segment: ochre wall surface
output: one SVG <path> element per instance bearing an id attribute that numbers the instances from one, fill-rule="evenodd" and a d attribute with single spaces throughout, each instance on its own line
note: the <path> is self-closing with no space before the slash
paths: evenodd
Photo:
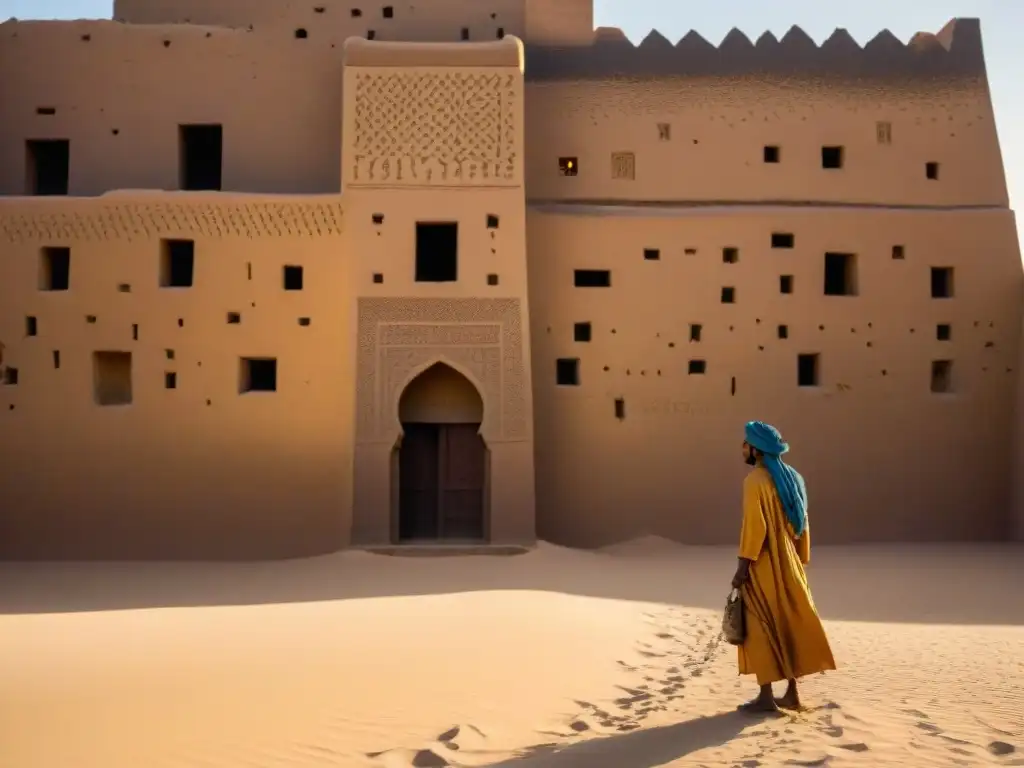
<path id="1" fill-rule="evenodd" d="M 1010 474 L 1021 316 L 1020 266 L 1012 215 L 1007 211 L 964 212 L 736 207 L 681 210 L 659 216 L 640 209 L 612 212 L 583 208 L 574 214 L 531 211 L 528 225 L 539 536 L 589 547 L 647 531 L 690 543 L 727 542 L 735 535 L 741 482 L 747 468 L 741 461 L 742 424 L 752 418 L 776 423 L 792 445 L 791 461 L 808 479 L 813 531 L 819 542 L 1004 538 L 1010 533 Z M 823 296 L 825 251 L 856 254 L 858 296 Z M 953 266 L 956 293 L 952 299 L 931 299 L 930 267 Z M 933 394 L 929 387 L 932 360 L 953 360 L 953 393 Z M 820 355 L 820 386 L 797 387 L 797 354 Z M 610 269 L 611 288 L 574 288 L 574 269 Z M 557 386 L 554 371 L 557 358 L 580 359 L 580 386 Z M 770 249 L 772 232 L 794 233 L 795 249 Z M 574 323 L 591 322 L 591 342 L 574 342 Z M 793 294 L 780 294 L 781 274 L 793 275 Z M 735 304 L 721 304 L 721 287 L 735 287 Z M 688 374 L 690 360 L 705 360 L 705 374 Z M 735 263 L 723 263 L 723 247 L 739 249 Z M 951 340 L 938 341 L 936 325 L 949 324 Z M 625 419 L 616 419 L 614 399 L 624 399 Z M 690 342 L 690 324 L 701 325 L 700 342 Z M 660 249 L 660 260 L 644 259 L 644 249 Z M 896 243 L 904 246 L 904 259 L 890 256 Z M 788 338 L 778 339 L 778 326 L 786 325 Z"/>
<path id="2" fill-rule="evenodd" d="M 351 261 L 344 257 L 340 197 L 318 198 L 136 193 L 114 194 L 91 200 L 24 200 L 4 202 L 0 230 L 4 258 L 0 260 L 0 332 L 4 367 L 17 369 L 17 384 L 0 385 L 3 426 L 0 557 L 265 557 L 332 551 L 348 543 L 354 410 L 352 286 Z M 97 350 L 132 353 L 132 404 L 102 407 L 95 403 L 93 355 Z M 160 287 L 160 238 L 186 238 L 195 240 L 194 286 L 190 288 Z M 71 246 L 70 290 L 40 291 L 40 247 Z M 239 392 L 240 357 L 277 358 L 277 392 Z M 283 290 L 283 265 L 303 267 L 303 289 Z M 176 372 L 176 389 L 165 389 L 166 372 Z M 36 335 L 27 337 L 27 317 L 35 317 Z M 240 314 L 240 323 L 228 323 L 228 313 Z"/>

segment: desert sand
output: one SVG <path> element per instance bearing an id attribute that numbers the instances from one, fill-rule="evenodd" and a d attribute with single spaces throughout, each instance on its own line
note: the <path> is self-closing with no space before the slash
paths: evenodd
<path id="1" fill-rule="evenodd" d="M 808 573 L 841 669 L 805 681 L 807 712 L 756 720 L 733 710 L 756 691 L 752 680 L 736 676 L 735 650 L 719 640 L 719 617 L 735 562 L 731 548 L 689 548 L 658 540 L 641 540 L 594 553 L 543 545 L 525 555 L 498 557 L 397 557 L 351 552 L 308 560 L 252 564 L 4 564 L 0 575 L 0 767 L 9 768 L 240 768 L 506 766 L 518 768 L 652 768 L 656 766 L 1024 766 L 1024 548 L 1008 546 L 817 547 Z"/>

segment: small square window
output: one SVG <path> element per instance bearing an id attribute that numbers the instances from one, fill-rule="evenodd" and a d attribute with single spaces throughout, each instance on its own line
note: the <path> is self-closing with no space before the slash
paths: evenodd
<path id="1" fill-rule="evenodd" d="M 895 260 L 901 260 L 905 259 L 905 247 L 902 245 L 893 245 L 891 251 L 891 258 Z"/>
<path id="2" fill-rule="evenodd" d="M 303 289 L 304 283 L 304 271 L 302 266 L 294 265 L 287 265 L 283 267 L 283 288 L 287 291 L 298 291 Z"/>
<path id="3" fill-rule="evenodd" d="M 721 290 L 721 303 L 728 303 L 730 304 L 735 302 L 735 287 L 723 287 Z"/>
<path id="4" fill-rule="evenodd" d="M 951 325 L 947 324 L 938 324 L 936 327 L 936 338 L 940 341 L 951 341 Z"/>
<path id="5" fill-rule="evenodd" d="M 177 379 L 176 372 L 169 371 L 164 373 L 164 383 L 165 389 L 176 389 Z"/>
<path id="6" fill-rule="evenodd" d="M 499 276 L 496 274 L 487 274 L 487 285 L 491 286 L 495 286 L 499 285 Z"/>
<path id="7" fill-rule="evenodd" d="M 791 249 L 795 247 L 795 236 L 791 233 L 786 233 L 776 232 L 771 234 L 771 248 L 776 249 Z"/>
<path id="8" fill-rule="evenodd" d="M 926 162 L 926 178 L 930 180 L 939 180 L 939 163 L 935 162 Z"/>
<path id="9" fill-rule="evenodd" d="M 384 280 L 384 277 L 382 273 L 374 273 L 372 276 L 372 282 L 375 284 L 383 284 Z"/>
<path id="10" fill-rule="evenodd" d="M 40 253 L 40 290 L 49 291 L 69 291 L 70 265 L 70 247 L 43 247 Z"/>
<path id="11" fill-rule="evenodd" d="M 38 332 L 38 324 L 36 316 L 27 316 L 25 320 L 25 335 L 30 337 L 37 336 Z"/>
<path id="12" fill-rule="evenodd" d="M 953 267 L 933 267 L 931 270 L 931 294 L 932 298 L 952 298 L 954 294 Z"/>
<path id="13" fill-rule="evenodd" d="M 374 225 L 379 225 L 383 224 L 384 220 L 384 214 L 380 213 L 374 213 L 371 218 Z"/>
<path id="14" fill-rule="evenodd" d="M 14 386 L 18 385 L 19 377 L 19 371 L 17 368 L 8 366 L 2 369 L 3 373 L 3 384 L 7 386 Z"/>
<path id="15" fill-rule="evenodd" d="M 689 338 L 691 342 L 700 342 L 702 334 L 702 325 L 698 324 L 691 324 L 689 328 Z"/>
<path id="16" fill-rule="evenodd" d="M 952 361 L 948 360 L 937 360 L 932 362 L 931 371 L 931 392 L 936 393 L 948 393 L 953 391 L 952 368 Z"/>
<path id="17" fill-rule="evenodd" d="M 228 324 L 240 324 L 241 321 L 241 317 L 240 313 L 234 312 L 228 312 L 226 319 Z"/>
<path id="18" fill-rule="evenodd" d="M 660 141 L 669 141 L 671 138 L 671 123 L 657 123 L 658 137 Z"/>
<path id="19" fill-rule="evenodd" d="M 382 9 L 382 17 L 388 19 L 393 18 L 394 14 L 393 7 L 391 6 L 384 6 Z"/>
<path id="20" fill-rule="evenodd" d="M 722 249 L 722 257 L 723 263 L 734 264 L 738 262 L 739 256 L 738 248 L 732 247 L 727 247 Z"/>
<path id="21" fill-rule="evenodd" d="M 798 386 L 803 387 L 814 387 L 819 386 L 819 354 L 802 354 L 798 355 L 797 365 L 798 369 Z"/>
<path id="22" fill-rule="evenodd" d="M 574 177 L 578 175 L 578 162 L 576 157 L 560 157 L 558 160 L 558 166 L 560 175 L 565 176 L 570 176 Z"/>
<path id="23" fill-rule="evenodd" d="M 589 322 L 579 322 L 574 324 L 573 331 L 573 337 L 575 342 L 590 342 L 592 339 L 592 324 Z"/>
<path id="24" fill-rule="evenodd" d="M 611 274 L 609 270 L 578 269 L 574 271 L 574 286 L 586 288 L 607 288 L 611 287 Z"/>
<path id="25" fill-rule="evenodd" d="M 780 339 L 788 339 L 788 326 L 783 324 L 777 325 L 777 337 Z"/>
<path id="26" fill-rule="evenodd" d="M 240 392 L 271 392 L 277 390 L 277 358 L 242 358 L 240 362 Z"/>
<path id="27" fill-rule="evenodd" d="M 624 420 L 626 415 L 625 401 L 622 397 L 614 399 L 614 410 L 615 418 L 619 420 Z"/>
<path id="28" fill-rule="evenodd" d="M 580 386 L 580 360 L 577 358 L 563 358 L 556 360 L 556 384 L 560 386 Z"/>
<path id="29" fill-rule="evenodd" d="M 695 359 L 688 362 L 688 375 L 703 375 L 706 371 L 706 361 L 704 360 Z"/>
<path id="30" fill-rule="evenodd" d="M 777 146 L 769 145 L 763 147 L 763 162 L 769 164 L 776 164 L 780 162 L 780 148 Z"/>
<path id="31" fill-rule="evenodd" d="M 489 229 L 495 229 L 499 228 L 499 217 L 494 214 L 488 214 L 486 217 L 486 227 Z"/>
<path id="32" fill-rule="evenodd" d="M 643 250 L 643 258 L 646 260 L 660 260 L 660 250 L 652 248 L 647 248 Z"/>
<path id="33" fill-rule="evenodd" d="M 780 293 L 785 294 L 791 294 L 793 291 L 793 275 L 781 275 L 779 281 Z"/>
<path id="34" fill-rule="evenodd" d="M 821 150 L 821 164 L 823 169 L 841 169 L 844 165 L 844 148 L 840 146 L 824 146 Z"/>
<path id="35" fill-rule="evenodd" d="M 460 30 L 460 36 L 461 40 L 466 41 L 470 40 L 470 29 L 465 27 Z"/>

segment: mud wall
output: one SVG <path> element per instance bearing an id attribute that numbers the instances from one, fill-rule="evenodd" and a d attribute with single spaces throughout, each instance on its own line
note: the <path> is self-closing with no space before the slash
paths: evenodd
<path id="1" fill-rule="evenodd" d="M 354 401 L 354 332 L 347 260 L 342 257 L 340 198 L 122 194 L 88 200 L 8 202 L 0 216 L 0 338 L 3 360 L 0 408 L 4 438 L 0 452 L 0 558 L 276 557 L 328 552 L 348 544 Z M 165 238 L 193 241 L 192 287 L 168 287 Z M 46 290 L 61 268 L 47 265 L 45 248 L 69 248 L 70 266 L 67 289 Z M 268 369 L 251 368 L 242 358 L 276 359 L 268 391 Z"/>
<path id="2" fill-rule="evenodd" d="M 807 476 L 815 540 L 829 542 L 1006 538 L 1010 534 L 1013 428 L 1021 321 L 1021 272 L 1012 214 L 1006 211 L 871 211 L 848 208 L 735 207 L 667 210 L 585 208 L 559 213 L 531 209 L 528 222 L 539 536 L 564 544 L 591 546 L 646 532 L 693 544 L 732 542 L 737 534 L 741 481 L 746 469 L 740 458 L 743 422 L 760 418 L 778 425 L 793 447 L 791 461 Z M 825 252 L 845 252 L 855 257 L 849 274 L 855 295 L 824 295 Z M 953 267 L 952 298 L 931 298 L 932 267 Z M 610 287 L 575 287 L 574 270 L 608 270 Z M 818 355 L 816 378 L 800 387 L 799 355 Z M 951 361 L 951 378 L 932 392 L 934 361 Z M 793 234 L 792 248 L 772 248 L 772 234 Z M 576 368 L 579 384 L 566 383 L 565 370 Z M 789 294 L 781 292 L 783 275 L 790 276 Z M 723 288 L 732 288 L 731 303 L 723 303 Z M 586 324 L 581 341 L 575 324 Z"/>

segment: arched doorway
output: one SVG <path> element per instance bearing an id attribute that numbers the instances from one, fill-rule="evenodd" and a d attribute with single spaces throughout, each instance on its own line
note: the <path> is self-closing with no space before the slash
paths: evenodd
<path id="1" fill-rule="evenodd" d="M 444 363 L 437 363 L 421 373 L 408 384 L 399 401 L 399 417 L 403 431 L 397 464 L 398 474 L 398 504 L 395 539 L 402 543 L 421 541 L 481 541 L 487 538 L 486 508 L 487 449 L 479 433 L 483 417 L 483 401 L 475 386 L 460 373 Z"/>

